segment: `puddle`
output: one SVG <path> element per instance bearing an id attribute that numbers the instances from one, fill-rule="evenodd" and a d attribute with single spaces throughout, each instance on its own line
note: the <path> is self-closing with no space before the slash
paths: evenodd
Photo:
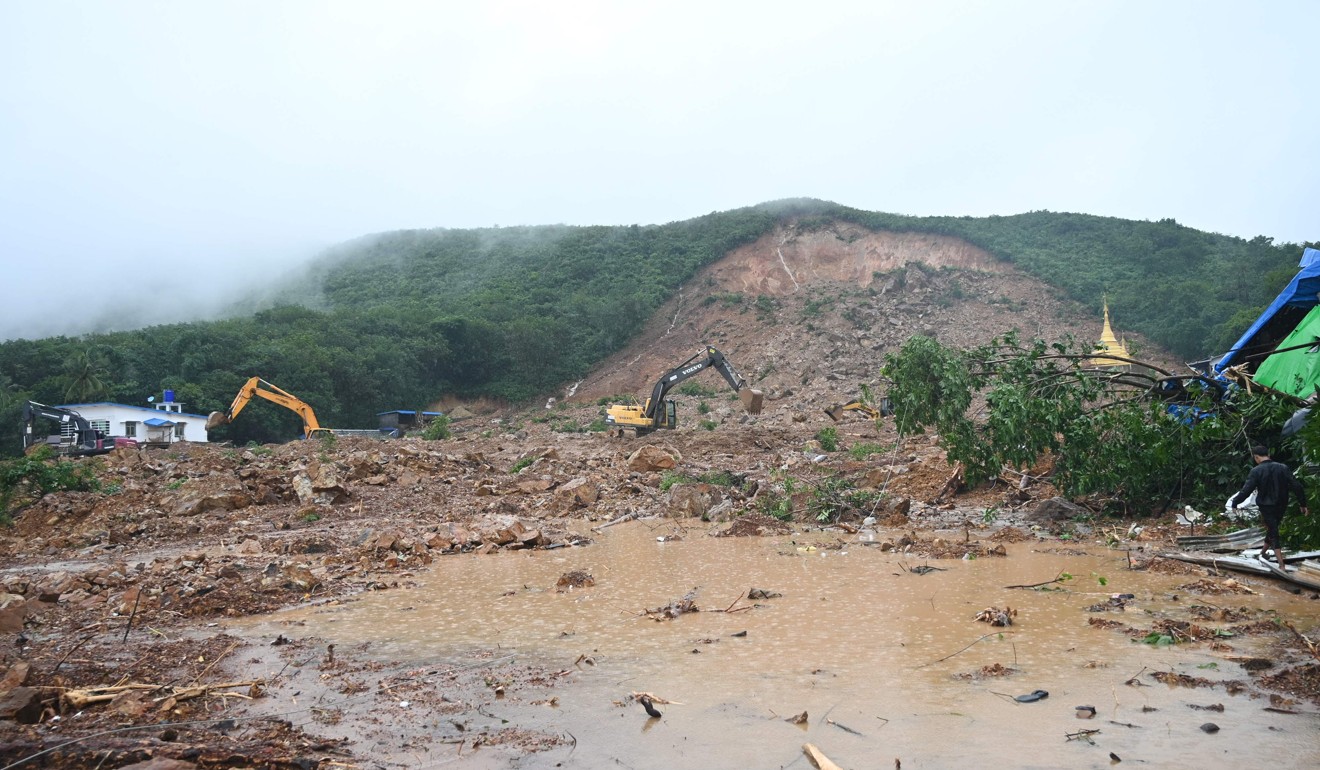
<path id="1" fill-rule="evenodd" d="M 1214 681 L 1249 680 L 1247 672 L 1204 643 L 1167 648 L 1135 643 L 1121 632 L 1089 627 L 1092 616 L 1148 629 L 1154 610 L 1185 620 L 1187 605 L 1277 609 L 1308 635 L 1316 630 L 1320 603 L 1285 593 L 1267 581 L 1239 577 L 1260 595 L 1197 596 L 1178 589 L 1197 578 L 1127 571 L 1125 554 L 1089 545 L 1090 556 L 1038 552 L 1057 543 L 1009 545 L 1009 557 L 930 561 L 944 570 L 918 575 L 903 570 L 928 562 L 853 543 L 840 550 L 808 547 L 838 541 L 830 536 L 709 539 L 704 528 L 685 530 L 680 541 L 656 542 L 677 527 L 640 523 L 606 529 L 589 548 L 444 557 L 416 577 L 419 587 L 367 595 L 356 601 L 279 613 L 233 629 L 248 634 L 319 637 L 345 648 L 366 642 L 378 659 L 426 666 L 481 649 L 574 673 L 547 694 L 558 696 L 558 708 L 524 706 L 514 692 L 486 709 L 518 726 L 572 736 L 576 744 L 513 760 L 512 767 L 811 767 L 800 746 L 811 741 L 843 768 L 890 767 L 897 757 L 908 768 L 999 766 L 1020 768 L 1111 767 L 1111 751 L 1129 765 L 1215 767 L 1250 757 L 1283 768 L 1320 766 L 1320 722 L 1309 703 L 1297 707 L 1305 716 L 1264 712 L 1270 701 L 1213 688 L 1175 688 L 1142 677 L 1142 688 L 1123 684 L 1141 671 L 1171 671 Z M 747 611 L 690 613 L 665 623 L 638 616 L 693 591 L 702 610 L 725 610 L 753 587 L 784 594 Z M 663 718 L 649 721 L 639 704 L 614 705 L 633 691 L 648 691 L 683 705 L 659 705 Z M 981 609 L 1009 605 L 1018 612 L 1014 626 L 1000 630 L 973 619 Z M 1064 592 L 1008 590 L 1003 586 L 1047 581 L 1062 572 L 1073 574 Z M 556 592 L 556 580 L 571 570 L 586 570 L 596 579 L 593 587 Z M 1235 636 L 1231 656 L 1271 655 L 1265 639 Z M 1086 613 L 1114 593 L 1134 593 L 1126 612 Z M 960 679 L 995 663 L 1019 672 L 1002 678 Z M 1031 704 L 1011 700 L 1040 688 L 1050 696 Z M 1101 731 L 1088 742 L 1065 737 L 1084 729 Z M 1094 719 L 1077 719 L 1075 706 L 1095 706 Z M 800 728 L 783 720 L 805 711 L 809 722 Z M 1221 727 L 1214 735 L 1198 729 L 1208 721 Z M 1223 703 L 1223 713 L 1192 708 Z"/>

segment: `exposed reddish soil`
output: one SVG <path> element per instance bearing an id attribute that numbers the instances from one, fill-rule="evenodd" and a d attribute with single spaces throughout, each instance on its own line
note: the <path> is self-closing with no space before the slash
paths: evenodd
<path id="1" fill-rule="evenodd" d="M 1057 492 L 1043 476 L 962 490 L 932 436 L 900 441 L 890 426 L 849 414 L 838 425 L 840 451 L 823 452 L 815 436 L 831 423 L 822 408 L 857 397 L 863 383 L 882 393 L 881 360 L 914 333 L 930 334 L 949 344 L 971 345 L 1014 327 L 1026 336 L 1099 338 L 1100 320 L 967 244 L 933 236 L 873 234 L 843 224 L 830 229 L 785 228 L 709 267 L 652 319 L 640 341 L 561 394 L 554 407 L 498 411 L 476 407 L 448 441 L 344 439 L 249 448 L 186 444 L 158 450 L 123 450 L 95 460 L 104 491 L 52 494 L 26 505 L 0 534 L 0 725 L 0 763 L 28 767 L 117 768 L 154 759 L 158 768 L 293 768 L 357 766 L 372 738 L 423 709 L 436 727 L 423 740 L 453 743 L 456 752 L 492 745 L 529 753 L 564 739 L 508 726 L 481 728 L 484 707 L 516 691 L 549 706 L 566 673 L 508 665 L 493 651 L 441 670 L 415 671 L 373 663 L 364 650 L 339 650 L 291 632 L 266 650 L 213 630 L 215 620 L 404 587 L 432 561 L 452 554 L 581 545 L 584 531 L 626 516 L 695 516 L 729 524 L 730 534 L 751 536 L 820 524 L 801 495 L 790 499 L 791 523 L 765 515 L 784 474 L 811 486 L 829 478 L 884 493 L 883 506 L 838 512 L 828 523 L 846 534 L 873 518 L 895 530 L 890 546 L 929 558 L 1002 555 L 1002 544 L 1075 532 L 1075 523 L 1035 514 Z M 698 380 L 704 391 L 678 396 L 681 428 L 635 439 L 577 432 L 600 415 L 599 399 L 647 394 L 656 376 L 709 343 L 718 346 L 768 397 L 762 415 L 746 416 L 715 373 Z M 1304 671 L 1275 672 L 1279 690 L 1319 703 L 1317 678 Z M 362 696 L 353 709 L 316 709 L 317 691 Z M 1169 527 L 1148 526 L 1133 538 L 1134 549 L 1168 543 Z M 318 729 L 349 726 L 356 741 L 321 740 Z M 1213 585 L 1205 569 L 1156 558 L 1152 570 L 1170 564 Z M 694 481 L 718 473 L 738 481 L 729 487 Z M 259 681 L 252 675 L 273 662 L 279 675 Z M 877 450 L 857 460 L 846 451 L 861 444 Z M 1202 627 L 1167 627 L 1199 640 Z M 1012 671 L 996 667 L 972 676 L 1004 676 Z M 266 697 L 276 687 L 298 704 Z"/>

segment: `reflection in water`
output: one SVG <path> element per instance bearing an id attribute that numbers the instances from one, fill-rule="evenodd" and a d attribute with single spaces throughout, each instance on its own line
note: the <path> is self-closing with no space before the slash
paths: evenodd
<path id="1" fill-rule="evenodd" d="M 1178 612 L 1189 603 L 1278 608 L 1307 632 L 1316 625 L 1316 606 L 1265 585 L 1260 596 L 1172 597 L 1191 579 L 1128 571 L 1122 551 L 1079 556 L 1039 552 L 1043 544 L 1012 545 L 1009 557 L 931 563 L 945 569 L 918 576 L 906 570 L 923 562 L 850 542 L 825 535 L 716 539 L 690 528 L 681 540 L 656 541 L 675 528 L 629 524 L 604 531 L 590 548 L 440 558 L 415 589 L 373 594 L 343 605 L 293 611 L 275 617 L 306 621 L 300 633 L 344 644 L 371 641 L 376 654 L 396 660 L 437 661 L 471 648 L 495 649 L 564 670 L 586 656 L 571 685 L 558 688 L 559 708 L 520 711 L 518 723 L 577 737 L 569 767 L 805 767 L 799 746 L 810 740 L 844 768 L 889 767 L 897 757 L 908 767 L 1109 767 L 1109 753 L 1153 766 L 1224 767 L 1232 758 L 1269 760 L 1274 767 L 1320 766 L 1316 717 L 1265 713 L 1266 701 L 1213 689 L 1174 689 L 1141 676 L 1144 687 L 1124 684 L 1143 671 L 1172 671 L 1219 681 L 1248 679 L 1243 669 L 1205 647 L 1157 648 L 1090 625 L 1088 608 L 1116 592 L 1136 595 L 1126 611 L 1103 616 L 1147 629 L 1151 610 Z M 694 591 L 703 611 L 658 623 L 641 614 Z M 614 704 L 632 691 L 648 691 L 673 701 L 661 718 L 649 718 L 636 703 L 623 710 Z M 997 630 L 972 618 L 990 606 L 1018 610 L 1013 626 Z M 1003 586 L 1047 581 L 1064 570 L 1074 576 L 1061 591 L 1008 590 Z M 595 586 L 558 592 L 558 577 L 577 568 L 592 574 Z M 1191 706 L 1223 702 L 1215 736 L 1199 731 L 1207 716 Z M 967 678 L 996 663 L 1018 672 L 1008 677 Z M 552 766 L 566 758 L 552 751 L 522 766 Z M 1234 655 L 1251 655 L 1259 640 L 1236 638 Z M 751 587 L 782 593 L 782 597 L 748 602 Z M 1083 728 L 1101 730 L 1090 742 L 1065 738 Z M 1095 705 L 1096 718 L 1079 723 L 1078 705 Z M 1049 697 L 1025 704 L 1013 698 L 1042 689 Z M 806 734 L 784 720 L 807 711 Z"/>

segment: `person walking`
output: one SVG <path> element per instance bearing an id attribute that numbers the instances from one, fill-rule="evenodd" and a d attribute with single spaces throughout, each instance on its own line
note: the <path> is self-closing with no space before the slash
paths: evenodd
<path id="1" fill-rule="evenodd" d="M 1278 561 L 1280 569 L 1286 569 L 1280 535 L 1280 525 L 1284 517 L 1291 493 L 1297 494 L 1301 511 L 1305 516 L 1309 514 L 1304 488 L 1285 464 L 1272 460 L 1266 447 L 1257 444 L 1251 450 L 1255 465 L 1251 470 L 1242 489 L 1231 499 L 1231 506 L 1234 510 L 1254 492 L 1261 517 L 1266 529 L 1265 545 L 1267 550 L 1272 549 Z M 1265 551 L 1260 555 L 1265 558 Z"/>

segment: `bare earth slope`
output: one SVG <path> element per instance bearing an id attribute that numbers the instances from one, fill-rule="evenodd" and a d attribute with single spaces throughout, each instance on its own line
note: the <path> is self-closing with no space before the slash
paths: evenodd
<path id="1" fill-rule="evenodd" d="M 856 398 L 858 383 L 875 385 L 884 354 L 895 352 L 913 334 L 929 335 L 950 346 L 970 347 L 1014 329 L 1024 338 L 1099 340 L 1102 321 L 1047 286 L 961 240 L 924 234 L 872 233 L 844 222 L 822 229 L 782 228 L 703 270 L 651 319 L 644 333 L 624 351 L 610 358 L 574 390 L 571 401 L 584 402 L 621 394 L 646 395 L 658 376 L 710 343 L 723 351 L 741 372 L 776 397 L 790 391 L 795 395 L 782 409 L 808 412 L 820 402 Z M 1176 367 L 1179 363 L 1139 337 L 1129 339 L 1147 360 Z M 1111 308 L 1121 335 L 1122 308 Z"/>

